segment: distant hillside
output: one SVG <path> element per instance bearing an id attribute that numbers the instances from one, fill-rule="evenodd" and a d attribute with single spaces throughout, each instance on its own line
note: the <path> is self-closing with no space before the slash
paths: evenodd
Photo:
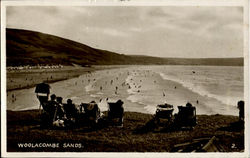
<path id="1" fill-rule="evenodd" d="M 149 63 L 147 64 L 152 63 L 160 65 L 209 65 L 226 66 L 243 66 L 244 60 L 243 58 L 164 58 L 154 57 L 144 56 L 132 55 L 133 58 L 136 63 L 146 62 Z"/>
<path id="2" fill-rule="evenodd" d="M 243 58 L 236 58 L 196 59 L 174 58 L 163 58 L 144 56 L 130 56 L 116 53 L 104 50 L 96 49 L 83 44 L 59 37 L 47 34 L 31 31 L 15 29 L 6 29 L 7 61 L 7 66 L 29 65 L 46 64 L 54 64 L 71 65 L 72 63 L 82 65 L 113 65 L 142 64 L 140 65 L 149 64 L 155 64 L 178 65 L 232 65 L 243 66 Z"/>

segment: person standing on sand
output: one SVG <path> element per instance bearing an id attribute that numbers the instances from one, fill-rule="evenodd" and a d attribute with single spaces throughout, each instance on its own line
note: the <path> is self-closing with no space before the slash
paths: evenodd
<path id="1" fill-rule="evenodd" d="M 16 101 L 15 100 L 15 96 L 16 95 L 12 94 L 12 102 Z"/>
<path id="2" fill-rule="evenodd" d="M 244 121 L 244 101 L 240 101 L 238 102 L 239 116 L 239 121 Z"/>
<path id="3" fill-rule="evenodd" d="M 165 93 L 163 91 L 163 97 L 165 97 Z"/>

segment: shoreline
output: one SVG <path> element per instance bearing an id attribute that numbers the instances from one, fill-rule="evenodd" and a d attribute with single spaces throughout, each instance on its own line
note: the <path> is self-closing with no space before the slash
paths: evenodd
<path id="1" fill-rule="evenodd" d="M 23 70 L 12 72 L 7 72 L 7 81 L 6 86 L 7 92 L 11 92 L 16 90 L 20 90 L 32 88 L 36 86 L 36 84 L 38 84 L 42 82 L 49 83 L 53 83 L 79 77 L 80 76 L 87 73 L 91 73 L 96 71 L 103 70 L 113 69 L 122 67 L 123 66 L 114 65 L 110 66 L 104 65 L 100 66 L 95 66 L 89 67 L 67 66 L 66 68 L 54 69 L 40 69 L 26 70 L 28 71 Z M 22 78 L 24 80 L 30 77 L 32 77 L 32 83 L 27 85 L 28 84 L 24 85 L 24 84 L 18 87 L 18 85 L 13 85 L 13 80 L 20 80 L 21 77 L 17 76 L 15 76 L 19 74 L 24 75 L 24 74 L 27 75 L 26 77 Z M 59 73 L 68 73 L 69 76 L 67 76 L 63 75 L 56 78 L 48 78 L 50 77 L 54 74 L 58 74 Z M 47 75 L 41 79 L 39 77 L 38 81 L 33 81 L 36 79 L 31 76 L 32 75 L 34 76 L 39 75 L 45 75 L 40 73 L 44 73 Z M 15 88 L 8 88 L 10 87 L 14 86 L 13 87 Z"/>
<path id="2" fill-rule="evenodd" d="M 36 85 L 37 84 L 39 84 L 37 83 L 33 85 L 31 85 L 27 86 L 18 88 L 8 89 L 7 92 L 11 92 L 17 90 L 21 90 L 25 89 L 34 88 Z M 68 78 L 64 79 L 59 79 L 47 81 L 46 83 L 53 83 L 66 80 L 71 79 L 72 78 Z M 74 78 L 79 76 L 74 76 L 76 77 L 71 77 Z"/>
<path id="3" fill-rule="evenodd" d="M 123 100 L 125 111 L 141 112 L 145 114 L 154 114 L 156 109 L 156 105 L 166 102 L 169 104 L 174 105 L 174 114 L 180 110 L 176 107 L 180 105 L 185 106 L 188 101 L 195 106 L 197 110 L 197 114 L 206 114 L 210 115 L 217 114 L 233 115 L 234 116 L 238 115 L 238 109 L 235 107 L 229 107 L 211 98 L 202 96 L 183 86 L 181 83 L 163 78 L 159 73 L 145 67 L 130 67 L 121 65 L 123 66 L 99 66 L 89 69 L 80 69 L 83 71 L 78 71 L 77 67 L 75 69 L 80 76 L 61 80 L 58 80 L 61 82 L 54 82 L 50 84 L 51 88 L 51 94 L 55 94 L 64 98 L 64 103 L 66 99 L 72 99 L 75 104 L 79 105 L 84 102 L 90 102 L 94 100 L 98 103 L 102 99 L 99 105 L 103 112 L 107 108 L 106 97 L 114 101 L 119 99 Z M 26 89 L 23 88 L 15 91 L 8 91 L 7 95 L 8 101 L 8 105 L 7 109 L 18 111 L 30 109 L 37 109 L 38 101 L 34 93 L 34 88 Z M 58 71 L 60 75 L 64 75 L 64 72 Z M 88 70 L 93 73 L 87 74 Z M 217 105 L 216 110 L 213 105 Z M 75 75 L 73 71 L 71 76 Z M 200 103 L 196 103 L 198 99 Z M 54 75 L 52 79 L 55 79 Z M 13 101 L 13 96 L 15 97 Z"/>

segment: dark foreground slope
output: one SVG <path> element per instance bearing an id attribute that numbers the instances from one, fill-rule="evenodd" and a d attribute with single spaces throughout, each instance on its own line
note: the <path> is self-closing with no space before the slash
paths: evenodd
<path id="1" fill-rule="evenodd" d="M 205 115 L 198 115 L 198 125 L 192 130 L 166 132 L 168 131 L 141 131 L 142 127 L 152 118 L 152 115 L 133 112 L 125 112 L 124 121 L 124 128 L 112 127 L 106 127 L 99 129 L 93 129 L 86 127 L 81 127 L 73 129 L 41 129 L 39 126 L 39 114 L 37 110 L 29 110 L 27 111 L 21 111 L 17 112 L 11 111 L 7 111 L 7 148 L 8 152 L 17 151 L 82 151 L 101 152 L 99 151 L 134 152 L 170 152 L 174 145 L 191 141 L 195 138 L 199 138 L 216 136 L 224 149 L 229 152 L 236 152 L 244 150 L 244 129 L 234 128 L 233 124 L 237 121 L 237 117 L 233 116 L 213 115 L 209 116 Z M 18 147 L 18 143 L 38 143 L 59 143 L 59 148 L 46 148 Z M 81 144 L 81 148 L 75 147 L 66 147 L 63 145 L 72 144 Z"/>
<path id="2" fill-rule="evenodd" d="M 54 64 L 71 65 L 72 63 L 82 65 L 125 65 L 132 64 L 143 65 L 147 64 L 176 65 L 224 65 L 243 66 L 243 58 L 238 58 L 200 59 L 171 58 L 164 58 L 145 56 L 130 56 L 116 53 L 104 50 L 96 49 L 83 44 L 59 37 L 38 32 L 24 30 L 14 29 L 6 29 L 7 59 L 7 66 L 31 65 L 44 64 Z"/>

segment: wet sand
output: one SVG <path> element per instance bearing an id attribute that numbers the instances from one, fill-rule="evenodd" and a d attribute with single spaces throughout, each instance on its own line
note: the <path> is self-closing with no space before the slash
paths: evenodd
<path id="1" fill-rule="evenodd" d="M 174 105 L 174 113 L 178 112 L 177 106 L 184 105 L 189 102 L 196 106 L 197 114 L 213 114 L 238 115 L 238 109 L 235 107 L 230 107 L 208 97 L 203 97 L 196 93 L 182 86 L 180 83 L 168 80 L 164 80 L 159 73 L 144 68 L 139 66 L 129 66 L 113 69 L 106 69 L 94 71 L 83 74 L 78 77 L 53 83 L 50 84 L 51 88 L 51 93 L 64 98 L 63 102 L 70 98 L 74 103 L 78 105 L 83 102 L 87 103 L 94 100 L 98 103 L 101 110 L 103 111 L 107 110 L 107 104 L 106 100 L 113 101 L 120 99 L 124 102 L 125 111 L 130 111 L 154 114 L 156 105 L 166 102 Z M 8 99 L 7 109 L 12 110 L 16 110 L 39 109 L 39 103 L 34 92 L 34 88 L 17 90 L 8 93 Z M 13 94 L 16 96 L 13 102 Z"/>

